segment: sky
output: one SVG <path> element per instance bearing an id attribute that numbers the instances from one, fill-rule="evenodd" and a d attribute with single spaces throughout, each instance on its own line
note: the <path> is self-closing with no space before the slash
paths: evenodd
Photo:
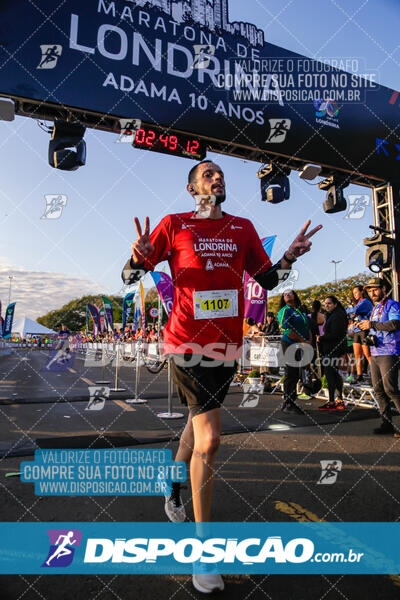
<path id="1" fill-rule="evenodd" d="M 88 129 L 85 135 L 88 153 L 86 165 L 75 172 L 63 172 L 51 168 L 47 161 L 49 135 L 41 129 L 33 119 L 18 117 L 12 122 L 0 121 L 0 159 L 2 178 L 0 189 L 0 299 L 5 307 L 9 297 L 9 276 L 12 276 L 11 300 L 17 302 L 16 318 L 25 315 L 35 318 L 59 307 L 70 300 L 89 293 L 124 294 L 120 273 L 136 236 L 133 218 L 137 215 L 142 221 L 147 214 L 153 227 L 167 213 L 191 211 L 194 203 L 186 191 L 187 172 L 194 163 L 188 160 L 134 149 L 128 144 L 116 144 L 117 135 Z M 394 89 L 398 88 L 400 53 L 398 33 L 400 29 L 400 8 L 396 0 L 325 0 L 322 4 L 310 0 L 229 0 L 230 20 L 251 22 L 264 31 L 266 41 L 306 56 L 317 58 L 358 58 L 368 71 L 377 72 L 379 83 Z M 261 237 L 277 234 L 272 260 L 278 260 L 308 218 L 316 225 L 321 223 L 324 229 L 313 238 L 312 251 L 295 264 L 300 276 L 295 287 L 299 288 L 334 280 L 333 260 L 339 261 L 336 276 L 343 278 L 365 270 L 365 249 L 361 240 L 372 234 L 368 227 L 372 223 L 371 190 L 355 186 L 347 187 L 346 194 L 368 194 L 370 205 L 362 219 L 347 219 L 344 212 L 328 216 L 322 209 L 325 193 L 299 179 L 298 172 L 291 173 L 291 199 L 277 205 L 261 202 L 258 176 L 259 163 L 207 153 L 224 170 L 227 187 L 226 211 L 251 219 Z M 50 194 L 66 196 L 66 204 L 59 219 L 43 219 L 45 196 Z M 356 132 L 349 144 L 357 144 Z"/>

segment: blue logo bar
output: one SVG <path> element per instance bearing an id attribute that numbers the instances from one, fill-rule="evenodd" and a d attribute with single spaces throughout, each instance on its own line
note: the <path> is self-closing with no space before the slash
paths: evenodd
<path id="1" fill-rule="evenodd" d="M 400 572 L 400 549 L 397 542 L 400 534 L 400 523 L 209 523 L 84 523 L 34 523 L 0 523 L 0 574 L 134 574 L 187 574 L 210 571 L 229 574 L 391 574 Z"/>

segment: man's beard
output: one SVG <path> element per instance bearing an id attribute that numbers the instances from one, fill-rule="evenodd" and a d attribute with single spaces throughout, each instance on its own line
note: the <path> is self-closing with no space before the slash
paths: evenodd
<path id="1" fill-rule="evenodd" d="M 224 193 L 222 194 L 218 194 L 220 195 L 215 194 L 216 199 L 216 203 L 217 205 L 220 204 L 226 200 L 226 194 Z"/>

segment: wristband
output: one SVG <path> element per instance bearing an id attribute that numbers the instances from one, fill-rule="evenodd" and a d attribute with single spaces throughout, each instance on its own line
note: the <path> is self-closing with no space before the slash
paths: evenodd
<path id="1" fill-rule="evenodd" d="M 286 252 L 285 252 L 283 256 L 283 259 L 290 264 L 294 264 L 292 263 L 296 262 L 297 258 L 295 258 L 292 260 L 288 258 Z"/>

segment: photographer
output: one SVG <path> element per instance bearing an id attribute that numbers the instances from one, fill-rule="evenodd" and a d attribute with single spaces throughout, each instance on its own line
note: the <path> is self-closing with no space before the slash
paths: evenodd
<path id="1" fill-rule="evenodd" d="M 381 426 L 373 430 L 375 434 L 387 434 L 396 432 L 392 422 L 390 403 L 392 401 L 400 413 L 400 393 L 398 384 L 400 364 L 400 303 L 395 301 L 388 297 L 383 279 L 378 278 L 372 278 L 365 287 L 370 294 L 374 303 L 374 307 L 369 320 L 362 320 L 358 326 L 363 332 L 369 330 L 366 340 L 371 349 L 371 371 L 372 383 L 382 418 Z"/>

